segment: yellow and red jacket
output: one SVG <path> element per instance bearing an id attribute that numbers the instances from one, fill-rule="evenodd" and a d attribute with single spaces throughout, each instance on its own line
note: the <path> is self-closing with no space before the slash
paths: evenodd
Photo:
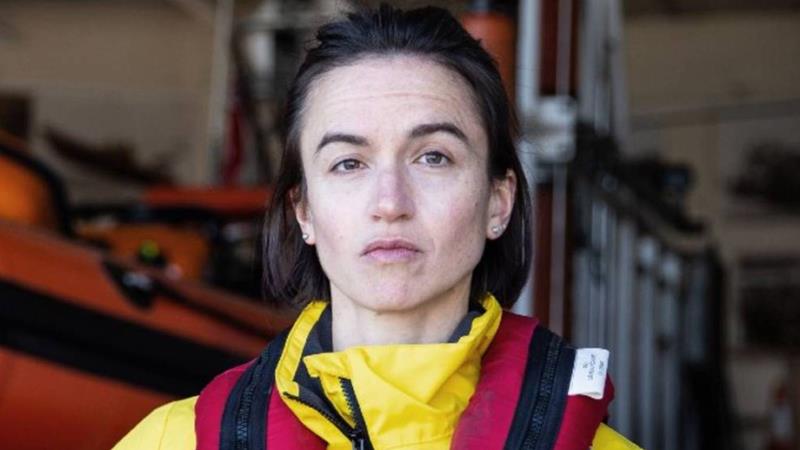
<path id="1" fill-rule="evenodd" d="M 567 396 L 564 377 L 557 374 L 567 372 L 566 383 L 571 375 L 574 352 L 558 338 L 532 320 L 503 311 L 491 295 L 462 322 L 448 342 L 440 344 L 398 345 L 354 347 L 340 352 L 330 352 L 330 309 L 325 302 L 312 302 L 302 313 L 290 331 L 273 342 L 258 360 L 220 375 L 197 397 L 172 403 L 155 411 L 122 440 L 115 449 L 154 448 L 166 450 L 236 448 L 320 449 L 341 450 L 356 448 L 394 449 L 507 448 L 566 449 L 625 450 L 638 448 L 601 423 L 614 390 L 607 383 L 606 396 L 597 400 L 582 396 Z"/>

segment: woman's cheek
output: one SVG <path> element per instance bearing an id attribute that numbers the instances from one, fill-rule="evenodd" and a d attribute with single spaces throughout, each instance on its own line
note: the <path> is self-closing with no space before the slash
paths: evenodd
<path id="1" fill-rule="evenodd" d="M 347 203 L 336 199 L 329 199 L 323 202 L 322 213 L 318 217 L 318 234 L 325 246 L 332 248 L 338 248 L 346 241 L 349 236 L 351 238 L 361 231 L 352 223 L 354 218 L 354 212 L 349 210 Z"/>
<path id="2" fill-rule="evenodd" d="M 476 253 L 480 256 L 483 246 L 486 209 L 487 202 L 482 201 L 482 197 L 479 189 L 473 189 L 465 194 L 442 199 L 438 203 L 443 210 L 438 214 L 440 218 L 435 221 L 443 228 L 442 233 L 448 236 L 448 240 L 453 244 L 449 247 L 454 249 L 463 257 L 473 257 Z"/>

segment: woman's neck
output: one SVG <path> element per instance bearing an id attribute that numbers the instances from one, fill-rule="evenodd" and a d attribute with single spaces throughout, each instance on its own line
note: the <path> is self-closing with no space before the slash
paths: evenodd
<path id="1" fill-rule="evenodd" d="M 468 313 L 469 279 L 465 287 L 458 286 L 435 298 L 420 302 L 415 308 L 400 310 L 383 311 L 366 308 L 356 301 L 349 299 L 341 292 L 331 286 L 332 327 L 333 351 L 340 351 L 354 346 L 400 344 L 418 344 L 446 342 L 462 319 Z"/>

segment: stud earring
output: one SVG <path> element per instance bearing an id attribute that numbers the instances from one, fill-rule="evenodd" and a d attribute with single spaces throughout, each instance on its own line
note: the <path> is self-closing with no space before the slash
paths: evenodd
<path id="1" fill-rule="evenodd" d="M 497 235 L 498 234 L 500 233 L 501 229 L 500 227 L 495 225 L 496 226 L 492 226 L 491 230 L 493 234 Z"/>
<path id="2" fill-rule="evenodd" d="M 309 239 L 309 235 L 306 233 L 302 233 L 302 235 L 301 236 L 304 241 L 307 241 Z"/>

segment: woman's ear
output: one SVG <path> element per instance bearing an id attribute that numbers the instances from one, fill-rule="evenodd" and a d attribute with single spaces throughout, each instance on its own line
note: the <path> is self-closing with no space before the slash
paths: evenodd
<path id="1" fill-rule="evenodd" d="M 301 230 L 302 237 L 306 244 L 311 245 L 315 244 L 315 237 L 312 216 L 305 194 L 302 191 L 301 187 L 298 186 L 291 189 L 290 193 L 290 197 L 295 215 L 295 217 Z"/>
<path id="2" fill-rule="evenodd" d="M 490 189 L 491 189 L 489 202 L 488 215 L 487 238 L 491 240 L 499 238 L 505 230 L 508 224 L 513 209 L 517 186 L 517 178 L 514 170 L 508 169 L 504 177 L 499 179 L 492 179 Z"/>

